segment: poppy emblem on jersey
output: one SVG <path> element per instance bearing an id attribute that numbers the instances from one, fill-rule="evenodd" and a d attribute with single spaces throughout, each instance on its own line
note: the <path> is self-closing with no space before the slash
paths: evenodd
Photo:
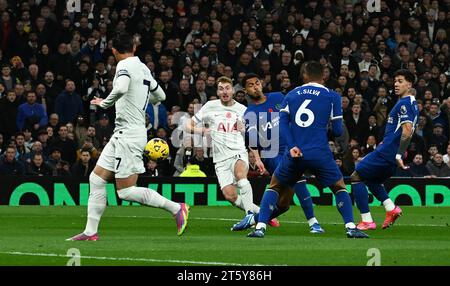
<path id="1" fill-rule="evenodd" d="M 269 113 L 272 113 L 273 111 L 272 107 L 271 109 L 270 107 L 268 110 Z"/>
<path id="2" fill-rule="evenodd" d="M 226 114 L 226 118 L 229 118 L 227 119 L 231 118 L 232 114 L 231 116 L 231 112 L 227 112 Z"/>

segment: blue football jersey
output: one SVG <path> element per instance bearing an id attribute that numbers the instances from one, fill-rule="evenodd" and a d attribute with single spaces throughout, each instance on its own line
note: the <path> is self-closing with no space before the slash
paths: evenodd
<path id="1" fill-rule="evenodd" d="M 287 146 L 285 139 L 279 136 L 279 112 L 282 107 L 282 103 L 285 97 L 281 92 L 274 92 L 266 95 L 266 102 L 259 104 L 249 104 L 244 115 L 247 124 L 246 133 L 247 141 L 250 147 L 261 150 L 261 158 L 272 158 L 285 151 Z"/>
<path id="2" fill-rule="evenodd" d="M 283 107 L 281 111 L 289 114 L 290 130 L 290 134 L 293 138 L 287 138 L 287 142 L 300 148 L 305 159 L 312 159 L 320 157 L 325 152 L 331 152 L 328 144 L 327 129 L 330 120 L 342 119 L 342 111 L 341 98 L 339 94 L 318 83 L 308 83 L 294 89 L 287 94 L 283 103 Z"/>
<path id="3" fill-rule="evenodd" d="M 415 128 L 418 120 L 419 113 L 416 100 L 413 96 L 407 96 L 398 100 L 398 101 L 389 114 L 389 116 L 386 124 L 385 133 L 382 144 L 375 150 L 378 153 L 384 158 L 396 165 L 395 155 L 396 156 L 399 147 L 402 131 L 402 125 L 406 122 L 412 123 L 414 129 Z"/>

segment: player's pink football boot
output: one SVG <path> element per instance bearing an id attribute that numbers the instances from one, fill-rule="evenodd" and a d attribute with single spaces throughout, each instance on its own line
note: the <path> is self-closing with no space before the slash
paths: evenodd
<path id="1" fill-rule="evenodd" d="M 385 229 L 393 225 L 396 220 L 402 215 L 402 211 L 400 207 L 396 206 L 395 207 L 392 211 L 386 212 L 386 218 L 382 226 L 382 229 Z"/>
<path id="2" fill-rule="evenodd" d="M 85 233 L 81 233 L 79 234 L 74 236 L 68 239 L 65 240 L 68 241 L 96 241 L 100 238 L 99 237 L 97 233 L 93 235 L 89 236 L 84 234 Z"/>
<path id="3" fill-rule="evenodd" d="M 357 229 L 365 231 L 363 230 L 375 230 L 376 228 L 376 223 L 374 222 L 366 222 L 362 221 L 357 225 Z"/>
<path id="4" fill-rule="evenodd" d="M 174 215 L 177 225 L 177 232 L 178 236 L 181 236 L 185 230 L 186 226 L 187 227 L 189 212 L 189 205 L 188 205 L 184 203 L 180 203 L 181 208 L 180 209 L 176 215 Z"/>
<path id="5" fill-rule="evenodd" d="M 280 227 L 280 225 L 279 221 L 275 218 L 274 218 L 268 222 L 269 225 L 276 228 L 279 227 Z"/>

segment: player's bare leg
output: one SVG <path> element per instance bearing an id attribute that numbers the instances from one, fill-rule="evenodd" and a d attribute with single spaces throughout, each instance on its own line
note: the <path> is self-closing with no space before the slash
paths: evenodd
<path id="1" fill-rule="evenodd" d="M 137 173 L 125 178 L 116 178 L 116 185 L 119 198 L 124 200 L 137 202 L 147 206 L 165 209 L 173 215 L 177 224 L 177 234 L 182 235 L 187 225 L 189 210 L 189 206 L 184 203 L 176 203 L 162 196 L 157 192 L 148 188 L 142 187 L 137 187 L 136 184 L 138 177 Z"/>
<path id="2" fill-rule="evenodd" d="M 334 195 L 336 199 L 336 205 L 344 221 L 347 235 L 347 237 L 352 238 L 368 238 L 369 236 L 356 228 L 354 222 L 352 204 L 351 199 L 348 193 L 347 194 L 346 186 L 342 177 L 339 181 L 330 186 L 330 188 Z"/>
<path id="3" fill-rule="evenodd" d="M 97 165 L 96 166 L 89 176 L 90 193 L 89 194 L 87 216 L 87 221 L 85 229 L 83 232 L 73 237 L 68 239 L 74 241 L 85 240 L 89 240 L 94 241 L 98 240 L 98 226 L 102 215 L 106 207 L 107 199 L 106 185 L 108 181 L 112 180 L 114 177 L 114 173 L 101 167 Z"/>

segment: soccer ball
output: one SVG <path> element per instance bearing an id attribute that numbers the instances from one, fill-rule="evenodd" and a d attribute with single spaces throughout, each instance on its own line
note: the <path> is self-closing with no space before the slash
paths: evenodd
<path id="1" fill-rule="evenodd" d="M 144 149 L 144 153 L 146 157 L 153 161 L 165 159 L 168 157 L 169 153 L 169 146 L 165 140 L 158 138 L 154 138 L 154 139 L 149 140 Z"/>

